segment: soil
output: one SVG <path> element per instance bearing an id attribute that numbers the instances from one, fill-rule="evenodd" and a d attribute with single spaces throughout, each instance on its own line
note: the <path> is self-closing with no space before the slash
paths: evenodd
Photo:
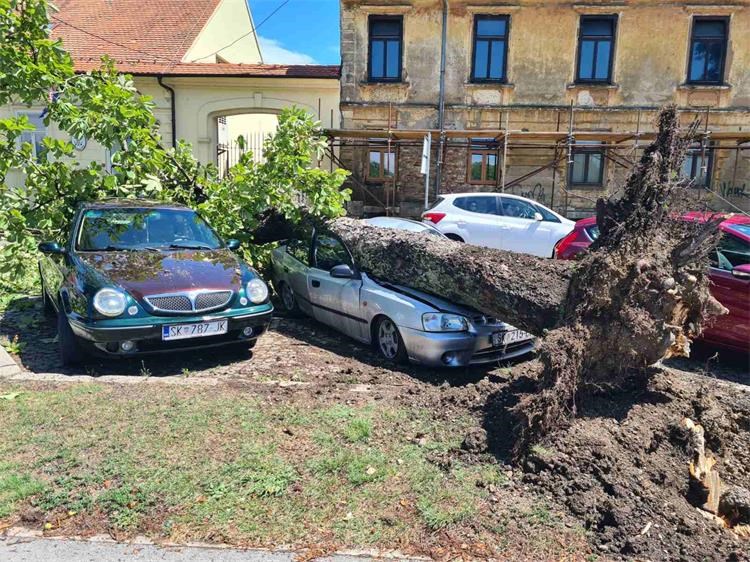
<path id="1" fill-rule="evenodd" d="M 569 426 L 550 435 L 516 465 L 511 460 L 512 438 L 510 409 L 534 387 L 534 363 L 518 361 L 512 370 L 500 364 L 480 369 L 436 370 L 410 366 L 395 367 L 380 360 L 375 352 L 309 319 L 275 319 L 272 330 L 262 338 L 252 353 L 242 349 L 149 358 L 142 361 L 94 361 L 78 369 L 63 369 L 57 361 L 54 322 L 42 320 L 39 303 L 31 301 L 0 319 L 0 335 L 17 339 L 23 346 L 18 360 L 27 379 L 39 382 L 90 379 L 125 384 L 149 377 L 149 383 L 167 382 L 182 385 L 226 385 L 240 392 L 262 393 L 277 401 L 314 401 L 391 400 L 430 408 L 437 419 L 469 415 L 476 419 L 476 426 L 466 437 L 463 446 L 434 461 L 442 465 L 459 456 L 463 461 L 495 459 L 512 474 L 509 486 L 498 493 L 498 501 L 530 505 L 540 498 L 568 525 L 583 525 L 591 551 L 608 560 L 750 560 L 750 541 L 741 539 L 695 507 L 689 500 L 688 471 L 690 452 L 680 423 L 686 416 L 705 427 L 707 448 L 718 460 L 717 468 L 726 486 L 750 489 L 750 371 L 746 357 L 704 350 L 691 360 L 672 360 L 654 369 L 647 390 L 624 389 L 617 394 L 589 394 L 576 403 L 578 415 Z"/>

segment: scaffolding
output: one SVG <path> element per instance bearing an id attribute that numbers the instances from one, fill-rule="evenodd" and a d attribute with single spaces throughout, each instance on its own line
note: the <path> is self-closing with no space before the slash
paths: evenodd
<path id="1" fill-rule="evenodd" d="M 576 128 L 573 105 L 568 110 L 566 130 L 561 130 L 561 112 L 558 112 L 557 131 L 531 131 L 523 129 L 509 129 L 510 112 L 505 112 L 505 126 L 496 128 L 458 129 L 446 129 L 442 130 L 444 151 L 454 148 L 467 148 L 474 139 L 490 140 L 502 156 L 500 176 L 492 191 L 506 192 L 551 169 L 551 200 L 543 202 L 567 215 L 570 197 L 587 198 L 578 189 L 574 194 L 568 189 L 567 180 L 570 175 L 577 143 L 585 143 L 585 149 L 600 149 L 606 160 L 627 171 L 635 165 L 643 149 L 656 138 L 657 132 L 641 130 L 641 112 L 638 111 L 636 129 L 632 131 L 582 130 Z M 391 110 L 389 106 L 388 126 L 383 128 L 326 129 L 329 149 L 333 162 L 340 167 L 345 167 L 339 157 L 342 148 L 365 149 L 373 146 L 373 141 L 387 143 L 388 149 L 398 150 L 402 147 L 420 147 L 428 134 L 434 142 L 440 139 L 441 131 L 437 129 L 403 129 L 392 127 Z M 700 154 L 700 164 L 703 177 L 707 177 L 711 159 L 720 151 L 724 154 L 735 153 L 732 175 L 730 185 L 737 185 L 738 163 L 743 151 L 750 150 L 750 131 L 730 131 L 712 130 L 709 124 L 710 112 L 706 109 L 702 129 L 694 134 L 693 142 Z M 371 212 L 390 214 L 397 212 L 398 190 L 394 187 L 375 190 L 363 178 L 351 176 L 352 183 L 364 193 Z M 523 151 L 548 152 L 547 156 L 512 179 L 508 177 L 508 161 Z M 743 209 L 706 185 L 700 188 L 723 201 L 732 210 L 745 213 Z M 563 194 L 563 201 L 555 201 L 555 194 L 558 190 Z M 437 157 L 445 158 L 445 152 Z M 516 164 L 513 168 L 524 167 Z M 742 178 L 749 183 L 750 178 Z"/>

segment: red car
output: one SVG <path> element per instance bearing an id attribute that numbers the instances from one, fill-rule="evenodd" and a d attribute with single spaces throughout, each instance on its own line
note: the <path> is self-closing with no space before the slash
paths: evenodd
<path id="1" fill-rule="evenodd" d="M 729 314 L 718 318 L 712 325 L 704 329 L 702 339 L 711 344 L 744 353 L 750 352 L 750 217 L 735 214 L 727 215 L 719 227 L 723 234 L 711 263 L 709 276 L 712 283 L 712 295 L 729 310 Z M 587 248 L 597 238 L 599 233 L 595 217 L 578 220 L 573 231 L 556 245 L 554 255 L 557 259 L 572 259 Z M 706 221 L 711 215 L 699 212 L 690 212 L 682 217 L 688 221 Z"/>

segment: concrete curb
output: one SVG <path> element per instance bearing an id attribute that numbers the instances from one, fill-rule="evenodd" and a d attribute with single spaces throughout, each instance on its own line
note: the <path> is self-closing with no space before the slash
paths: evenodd
<path id="1" fill-rule="evenodd" d="M 8 353 L 4 347 L 0 346 L 0 378 L 5 377 L 11 377 L 21 373 L 22 369 Z"/>
<path id="2" fill-rule="evenodd" d="M 16 526 L 4 530 L 0 535 L 0 554 L 5 549 L 20 545 L 35 543 L 40 544 L 42 552 L 48 550 L 62 555 L 68 546 L 72 548 L 77 556 L 81 554 L 80 547 L 90 546 L 96 549 L 96 553 L 101 555 L 106 553 L 100 549 L 108 547 L 150 547 L 158 550 L 142 553 L 149 559 L 158 553 L 158 560 L 169 560 L 169 554 L 176 555 L 175 560 L 186 558 L 190 559 L 222 561 L 226 559 L 234 560 L 233 556 L 226 557 L 221 554 L 241 555 L 242 559 L 257 562 L 273 560 L 282 562 L 306 559 L 305 552 L 281 545 L 277 548 L 241 548 L 228 545 L 193 542 L 179 544 L 171 543 L 156 543 L 143 536 L 138 536 L 127 542 L 119 542 L 106 535 L 98 535 L 90 537 L 45 537 L 42 531 Z M 427 562 L 432 559 L 421 556 L 409 556 L 397 551 L 363 550 L 341 550 L 324 554 L 313 559 L 334 562 L 363 562 L 373 560 L 385 560 L 397 562 Z M 137 553 L 137 549 L 129 554 Z M 193 554 L 193 557 L 184 555 Z M 135 560 L 141 559 L 136 556 Z"/>

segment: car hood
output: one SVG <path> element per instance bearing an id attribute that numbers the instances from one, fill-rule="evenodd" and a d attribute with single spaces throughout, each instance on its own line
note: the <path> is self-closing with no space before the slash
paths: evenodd
<path id="1" fill-rule="evenodd" d="M 471 318 L 482 314 L 473 309 L 467 307 L 461 306 L 436 296 L 410 287 L 388 283 L 378 280 L 377 283 L 384 287 L 434 307 L 437 311 L 459 314 Z"/>
<path id="2" fill-rule="evenodd" d="M 168 251 L 162 252 L 144 251 L 88 253 L 80 255 L 82 263 L 102 277 L 104 281 L 121 287 L 137 299 L 150 295 L 181 292 L 198 289 L 221 290 L 240 290 L 243 277 L 243 264 L 232 251 L 225 249 L 211 250 Z"/>

